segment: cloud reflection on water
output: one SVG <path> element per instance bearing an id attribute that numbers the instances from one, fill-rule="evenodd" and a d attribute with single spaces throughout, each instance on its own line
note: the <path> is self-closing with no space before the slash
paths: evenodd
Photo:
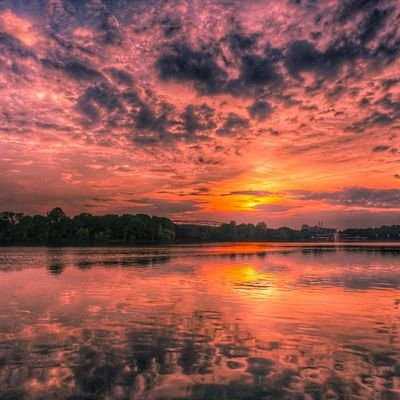
<path id="1" fill-rule="evenodd" d="M 0 326 L 0 395 L 5 399 L 215 399 L 272 399 L 399 398 L 400 362 L 398 321 L 400 272 L 397 268 L 400 251 L 394 250 L 364 249 L 270 248 L 249 244 L 240 246 L 128 249 L 1 249 L 0 298 L 1 303 Z"/>

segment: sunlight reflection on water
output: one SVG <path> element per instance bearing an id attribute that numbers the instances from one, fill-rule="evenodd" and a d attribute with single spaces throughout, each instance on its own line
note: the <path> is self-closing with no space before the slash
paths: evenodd
<path id="1" fill-rule="evenodd" d="M 399 307 L 400 303 L 400 246 L 358 246 L 274 245 L 250 244 L 131 248 L 0 248 L 0 399 L 7 399 L 351 399 L 400 399 Z"/>

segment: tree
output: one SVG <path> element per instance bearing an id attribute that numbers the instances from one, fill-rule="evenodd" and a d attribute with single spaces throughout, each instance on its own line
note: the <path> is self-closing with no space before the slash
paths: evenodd
<path id="1" fill-rule="evenodd" d="M 236 223 L 235 221 L 232 221 L 228 224 L 222 224 L 219 229 L 221 238 L 221 240 L 226 241 L 237 241 L 238 237 Z"/>
<path id="2" fill-rule="evenodd" d="M 89 238 L 89 233 L 90 235 L 89 229 L 81 227 L 76 231 L 75 235 L 79 242 L 83 242 L 88 240 Z"/>
<path id="3" fill-rule="evenodd" d="M 260 222 L 256 224 L 255 231 L 256 238 L 257 240 L 261 240 L 265 239 L 267 230 L 267 225 L 264 223 L 266 222 Z"/>
<path id="4" fill-rule="evenodd" d="M 48 212 L 47 215 L 47 217 L 50 225 L 60 224 L 60 223 L 64 221 L 67 217 L 63 210 L 61 208 L 57 207 Z"/>
<path id="5" fill-rule="evenodd" d="M 61 208 L 57 207 L 50 211 L 47 215 L 47 220 L 49 228 L 49 240 L 56 243 L 61 241 L 66 233 L 67 227 L 68 218 L 64 212 Z"/>

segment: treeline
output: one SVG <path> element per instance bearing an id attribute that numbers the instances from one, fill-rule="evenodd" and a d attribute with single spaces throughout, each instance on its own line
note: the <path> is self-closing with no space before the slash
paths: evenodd
<path id="1" fill-rule="evenodd" d="M 298 241 L 310 239 L 310 235 L 305 232 L 296 231 L 289 228 L 269 229 L 263 221 L 257 224 L 237 224 L 233 222 L 216 227 L 192 225 L 177 225 L 167 218 L 138 214 L 134 215 L 126 214 L 121 216 L 110 214 L 99 216 L 83 213 L 71 218 L 67 216 L 61 208 L 53 208 L 46 216 L 40 215 L 31 216 L 12 212 L 0 212 L 0 243 L 8 244 L 126 244 L 167 242 L 165 243 L 184 242 L 237 241 Z"/>
<path id="2" fill-rule="evenodd" d="M 341 238 L 359 238 L 364 240 L 373 241 L 400 241 L 400 225 L 385 226 L 385 225 L 378 228 L 367 228 L 363 229 L 359 228 L 353 228 L 344 230 L 341 234 Z"/>
<path id="3" fill-rule="evenodd" d="M 299 231 L 286 227 L 276 229 L 268 228 L 264 222 L 260 222 L 256 224 L 236 224 L 235 221 L 215 227 L 192 225 L 176 225 L 176 236 L 179 241 L 200 241 L 221 242 L 225 241 L 229 242 L 264 241 L 306 241 L 311 239 L 311 234 L 304 231 Z"/>
<path id="4" fill-rule="evenodd" d="M 208 242 L 241 241 L 307 241 L 314 240 L 313 234 L 307 231 L 299 231 L 284 227 L 277 229 L 268 228 L 264 221 L 257 224 L 237 224 L 233 221 L 217 227 L 193 225 L 177 225 L 167 218 L 138 214 L 134 215 L 126 214 L 121 216 L 112 214 L 97 216 L 86 213 L 82 213 L 72 218 L 67 216 L 61 208 L 53 208 L 46 216 L 40 215 L 31 216 L 12 212 L 0 212 L 0 244 L 54 244 L 58 245 L 79 244 L 117 244 L 154 243 Z M 340 233 L 339 237 L 343 240 L 359 239 L 377 241 L 382 240 L 400 240 L 400 225 L 395 225 L 368 229 L 348 229 Z"/>
<path id="5" fill-rule="evenodd" d="M 46 216 L 40 215 L 29 216 L 18 213 L 8 212 L 0 212 L 0 242 L 18 243 L 63 244 L 74 244 L 78 243 L 87 244 L 97 243 L 126 244 L 138 241 L 146 241 L 150 242 L 161 241 L 175 241 L 175 226 L 168 218 L 152 217 L 143 214 L 118 216 L 111 214 L 96 216 L 86 213 L 82 213 L 72 218 L 68 217 L 61 208 L 53 208 Z"/>

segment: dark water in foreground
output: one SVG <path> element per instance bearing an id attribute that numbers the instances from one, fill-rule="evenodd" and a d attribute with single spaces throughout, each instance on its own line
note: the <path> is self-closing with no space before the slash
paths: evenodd
<path id="1" fill-rule="evenodd" d="M 326 247 L 290 245 L 240 244 L 224 245 L 136 248 L 75 248 L 57 249 L 35 248 L 0 248 L 0 399 L 203 399 L 207 400 L 264 399 L 400 399 L 400 246 Z"/>

